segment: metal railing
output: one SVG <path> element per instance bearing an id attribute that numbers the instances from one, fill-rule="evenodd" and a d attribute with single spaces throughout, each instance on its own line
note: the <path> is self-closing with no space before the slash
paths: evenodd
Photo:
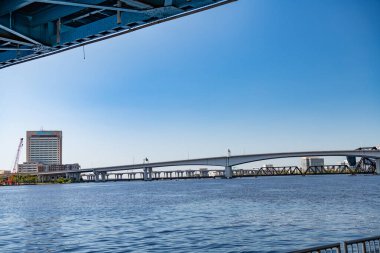
<path id="1" fill-rule="evenodd" d="M 378 236 L 363 239 L 355 240 L 348 241 L 344 242 L 344 245 L 345 253 L 380 253 L 380 235 Z"/>
<path id="2" fill-rule="evenodd" d="M 371 237 L 362 239 L 346 241 L 342 243 L 338 243 L 332 244 L 316 247 L 300 250 L 288 252 L 291 253 L 316 253 L 314 252 L 321 253 L 380 253 L 380 234 L 379 236 Z"/>
<path id="3" fill-rule="evenodd" d="M 295 251 L 289 252 L 292 253 L 312 253 L 316 252 L 321 253 L 341 253 L 341 247 L 340 243 L 334 243 L 336 244 L 332 244 L 319 247 L 315 247 L 302 250 Z"/>

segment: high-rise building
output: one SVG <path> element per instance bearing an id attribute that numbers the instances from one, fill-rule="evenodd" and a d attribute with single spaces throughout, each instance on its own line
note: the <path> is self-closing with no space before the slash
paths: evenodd
<path id="1" fill-rule="evenodd" d="M 41 163 L 47 165 L 62 165 L 62 131 L 27 131 L 26 150 L 27 154 L 27 163 Z"/>
<path id="2" fill-rule="evenodd" d="M 304 171 L 305 171 L 311 166 L 324 166 L 324 158 L 312 157 L 303 157 L 301 161 L 301 166 L 303 170 Z"/>

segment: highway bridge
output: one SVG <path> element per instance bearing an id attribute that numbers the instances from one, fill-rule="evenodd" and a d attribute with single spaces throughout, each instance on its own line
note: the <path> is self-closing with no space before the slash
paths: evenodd
<path id="1" fill-rule="evenodd" d="M 107 39 L 116 36 L 128 33 L 157 24 L 223 5 L 238 0 L 0 0 L 0 69 L 12 65 L 58 53 L 77 47 Z"/>
<path id="2" fill-rule="evenodd" d="M 47 177 L 66 173 L 68 177 L 72 177 L 79 178 L 80 173 L 93 173 L 95 177 L 95 181 L 106 180 L 107 174 L 118 171 L 142 170 L 142 178 L 145 180 L 151 180 L 154 176 L 154 168 L 159 168 L 177 166 L 214 166 L 223 168 L 223 177 L 228 179 L 233 177 L 234 173 L 232 169 L 233 166 L 260 161 L 274 159 L 298 157 L 329 157 L 333 156 L 342 157 L 354 157 L 371 159 L 374 163 L 376 168 L 376 173 L 380 175 L 380 150 L 369 150 L 352 150 L 330 151 L 315 151 L 293 152 L 278 153 L 258 154 L 243 155 L 214 157 L 194 159 L 160 162 L 125 165 L 118 166 L 104 167 L 82 169 L 78 171 L 60 171 L 39 173 L 39 177 Z"/>

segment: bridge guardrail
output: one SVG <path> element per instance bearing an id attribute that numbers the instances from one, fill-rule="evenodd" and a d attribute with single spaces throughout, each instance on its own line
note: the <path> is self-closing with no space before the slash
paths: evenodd
<path id="1" fill-rule="evenodd" d="M 316 247 L 293 251 L 288 253 L 316 253 L 314 252 L 321 253 L 380 253 L 380 235 L 378 236 L 370 237 L 361 239 L 346 241 L 342 243 L 337 243 Z"/>

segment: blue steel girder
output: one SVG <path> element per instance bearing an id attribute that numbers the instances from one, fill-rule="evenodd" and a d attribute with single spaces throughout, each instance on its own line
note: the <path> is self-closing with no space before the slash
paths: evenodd
<path id="1" fill-rule="evenodd" d="M 6 67 L 23 62 L 54 54 L 80 46 L 138 30 L 156 24 L 189 15 L 238 0 L 0 0 L 0 68 Z"/>

